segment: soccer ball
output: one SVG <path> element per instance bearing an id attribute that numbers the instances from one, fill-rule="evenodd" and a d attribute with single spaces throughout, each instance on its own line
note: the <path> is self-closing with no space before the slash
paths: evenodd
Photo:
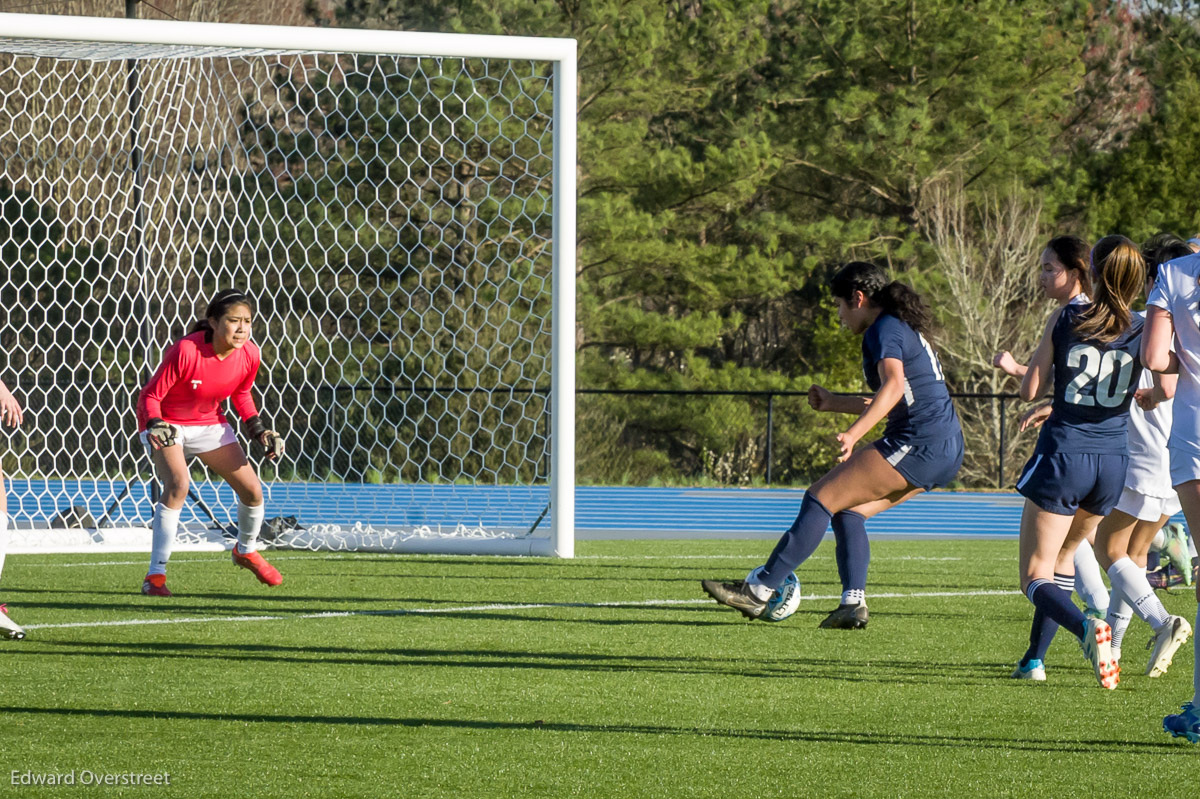
<path id="1" fill-rule="evenodd" d="M 774 622 L 781 622 L 791 616 L 798 608 L 801 598 L 801 585 L 794 573 L 789 573 L 784 582 L 773 594 L 767 602 L 767 607 L 760 618 L 765 621 Z"/>

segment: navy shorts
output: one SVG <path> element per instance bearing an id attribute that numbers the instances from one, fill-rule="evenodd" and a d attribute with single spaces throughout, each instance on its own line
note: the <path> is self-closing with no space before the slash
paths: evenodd
<path id="1" fill-rule="evenodd" d="M 1070 453 L 1035 454 L 1026 465 L 1016 486 L 1017 491 L 1044 511 L 1061 515 L 1072 515 L 1080 508 L 1096 515 L 1107 515 L 1116 507 L 1124 489 L 1128 458 L 1126 454 Z"/>
<path id="2" fill-rule="evenodd" d="M 962 464 L 964 453 L 964 442 L 961 434 L 955 437 L 927 444 L 909 444 L 887 437 L 877 440 L 873 445 L 888 462 L 912 485 L 927 490 L 948 485 L 956 476 Z"/>

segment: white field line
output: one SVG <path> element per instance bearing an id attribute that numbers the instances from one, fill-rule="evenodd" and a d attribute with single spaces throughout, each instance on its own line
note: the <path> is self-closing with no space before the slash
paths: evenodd
<path id="1" fill-rule="evenodd" d="M 661 599 L 655 600 L 584 603 L 528 603 L 496 604 L 450 607 L 360 611 L 334 611 L 293 615 L 252 615 L 217 617 L 133 619 L 106 621 L 24 625 L 25 630 L 188 624 L 257 622 L 377 616 L 429 615 L 476 612 L 562 608 L 622 608 L 706 605 L 713 603 L 711 599 Z M 870 599 L 885 598 L 979 597 L 986 596 L 1020 595 L 1017 590 L 983 590 L 960 592 L 872 593 Z M 840 599 L 840 594 L 824 596 L 805 596 L 806 601 L 825 601 Z"/>
<path id="2" fill-rule="evenodd" d="M 654 560 L 672 561 L 689 560 L 739 560 L 762 561 L 762 555 L 682 555 L 678 556 L 662 555 L 620 556 L 590 555 L 574 557 L 574 560 L 629 561 Z M 463 557 L 458 556 L 420 555 L 408 553 L 387 554 L 383 553 L 341 553 L 322 556 L 271 554 L 270 561 L 277 561 L 297 559 L 316 560 L 347 560 L 358 559 L 381 560 L 399 557 L 428 559 L 435 560 L 440 557 Z M 57 563 L 53 562 L 22 562 L 21 567 L 88 567 L 145 565 L 148 561 L 144 558 L 137 560 Z M 962 561 L 962 557 L 900 556 L 884 558 L 887 561 Z M 180 558 L 172 559 L 173 564 L 185 563 L 194 564 L 226 564 L 227 560 L 222 557 L 200 559 Z M 808 560 L 830 560 L 829 556 L 815 555 Z"/>

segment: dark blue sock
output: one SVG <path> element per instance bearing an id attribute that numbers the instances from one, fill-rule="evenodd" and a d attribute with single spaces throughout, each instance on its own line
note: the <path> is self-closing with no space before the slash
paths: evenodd
<path id="1" fill-rule="evenodd" d="M 835 554 L 843 591 L 856 589 L 865 591 L 870 554 L 870 546 L 865 527 L 865 518 L 859 513 L 852 511 L 842 511 L 832 516 L 832 526 L 836 541 Z"/>
<path id="2" fill-rule="evenodd" d="M 1059 628 L 1059 624 L 1047 616 L 1041 608 L 1036 607 L 1030 632 L 1030 645 L 1020 662 L 1021 667 L 1027 666 L 1030 660 L 1036 659 L 1044 660 L 1049 646 Z"/>
<path id="3" fill-rule="evenodd" d="M 790 573 L 816 550 L 830 524 L 832 515 L 811 493 L 805 492 L 798 516 L 786 533 L 780 539 L 759 575 L 760 582 L 773 589 L 779 588 Z"/>
<path id="4" fill-rule="evenodd" d="M 1069 594 L 1050 581 L 1042 579 L 1036 579 L 1029 585 L 1026 594 L 1030 601 L 1044 612 L 1047 616 L 1081 640 L 1085 632 L 1085 616 L 1071 600 Z"/>
<path id="5" fill-rule="evenodd" d="M 1160 565 L 1160 552 L 1152 550 L 1147 553 L 1147 565 L 1146 567 L 1147 571 L 1154 571 L 1158 569 Z"/>
<path id="6" fill-rule="evenodd" d="M 1045 614 L 1042 609 L 1035 607 L 1035 612 L 1030 634 L 1030 646 L 1021 662 L 1020 666 L 1026 666 L 1029 659 L 1039 659 L 1043 660 L 1054 637 L 1059 628 L 1059 624 Z M 1074 585 L 1074 575 L 1061 574 L 1055 571 L 1054 583 L 1070 598 Z"/>

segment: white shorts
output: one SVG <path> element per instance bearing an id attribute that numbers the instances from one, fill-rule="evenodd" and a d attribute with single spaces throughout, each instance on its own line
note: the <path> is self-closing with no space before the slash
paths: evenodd
<path id="1" fill-rule="evenodd" d="M 178 433 L 177 440 L 182 446 L 185 457 L 190 458 L 198 454 L 213 451 L 229 444 L 238 442 L 236 433 L 228 423 L 221 423 L 212 425 L 174 425 Z M 148 448 L 152 449 L 149 443 L 147 432 L 143 431 L 139 436 L 140 441 Z"/>
<path id="2" fill-rule="evenodd" d="M 1200 454 L 1171 447 L 1168 447 L 1170 459 L 1170 476 L 1172 485 L 1177 486 L 1190 481 L 1200 479 Z"/>
<path id="3" fill-rule="evenodd" d="M 1181 510 L 1181 506 L 1177 496 L 1173 494 L 1168 498 L 1155 497 L 1147 495 L 1126 486 L 1121 495 L 1115 509 L 1121 511 L 1130 516 L 1142 521 L 1158 521 L 1164 516 L 1173 516 Z"/>

